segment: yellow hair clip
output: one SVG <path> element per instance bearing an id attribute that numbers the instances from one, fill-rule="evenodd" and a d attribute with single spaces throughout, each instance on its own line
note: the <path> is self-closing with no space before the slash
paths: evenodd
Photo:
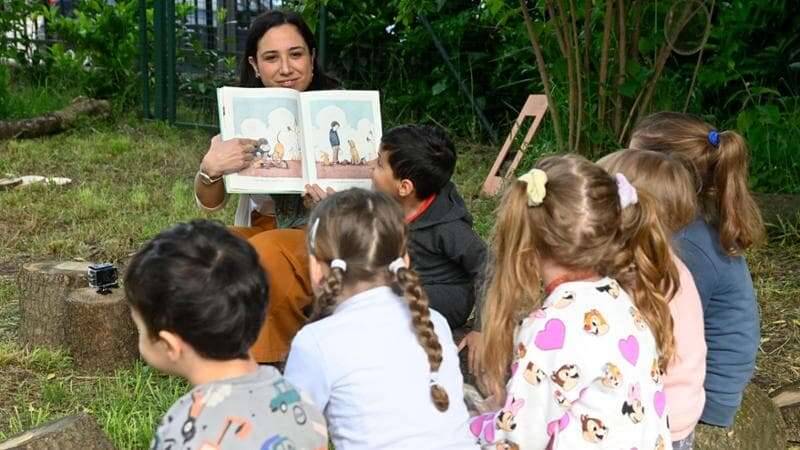
<path id="1" fill-rule="evenodd" d="M 526 191 L 528 202 L 528 206 L 536 206 L 541 205 L 546 194 L 545 186 L 548 180 L 547 175 L 543 170 L 537 169 L 532 169 L 527 173 L 518 178 L 518 180 L 527 183 Z"/>

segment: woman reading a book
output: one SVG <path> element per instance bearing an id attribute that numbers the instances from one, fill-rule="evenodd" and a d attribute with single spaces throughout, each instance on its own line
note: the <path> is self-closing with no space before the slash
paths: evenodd
<path id="1" fill-rule="evenodd" d="M 289 194 L 274 195 L 239 195 L 239 199 L 233 231 L 248 240 L 258 253 L 262 264 L 267 271 L 270 283 L 267 316 L 258 339 L 252 349 L 255 359 L 264 363 L 280 362 L 285 359 L 291 339 L 307 320 L 306 309 L 310 306 L 312 295 L 309 279 L 305 234 L 307 211 L 315 202 L 312 197 Z M 239 83 L 240 87 L 278 87 L 291 88 L 299 91 L 333 89 L 339 84 L 319 68 L 315 58 L 316 46 L 314 36 L 299 14 L 289 11 L 269 11 L 256 18 L 250 26 L 246 40 L 245 53 L 240 64 Z M 228 199 L 222 176 L 239 171 L 252 162 L 259 144 L 256 140 L 239 138 L 223 141 L 218 134 L 211 141 L 210 148 L 203 158 L 194 183 L 197 203 L 200 208 L 210 212 L 223 209 Z"/>

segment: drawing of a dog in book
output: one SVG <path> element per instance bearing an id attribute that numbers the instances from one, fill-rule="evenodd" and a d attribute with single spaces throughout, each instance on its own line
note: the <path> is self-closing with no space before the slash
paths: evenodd
<path id="1" fill-rule="evenodd" d="M 366 163 L 366 157 L 361 157 L 357 147 L 355 141 L 351 139 L 348 139 L 348 143 L 350 154 L 350 159 L 349 163 L 356 165 L 362 165 Z"/>

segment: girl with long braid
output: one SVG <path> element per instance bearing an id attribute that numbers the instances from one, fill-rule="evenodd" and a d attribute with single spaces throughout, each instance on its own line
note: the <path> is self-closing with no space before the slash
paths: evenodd
<path id="1" fill-rule="evenodd" d="M 428 449 L 452 449 L 475 448 L 475 443 L 468 430 L 468 414 L 462 397 L 463 385 L 456 348 L 446 319 L 428 306 L 429 302 L 416 273 L 408 267 L 407 238 L 401 206 L 385 194 L 352 188 L 329 196 L 314 209 L 309 220 L 308 244 L 311 282 L 316 296 L 311 321 L 293 339 L 284 377 L 309 395 L 327 417 L 331 439 L 337 449 L 423 448 Z"/>

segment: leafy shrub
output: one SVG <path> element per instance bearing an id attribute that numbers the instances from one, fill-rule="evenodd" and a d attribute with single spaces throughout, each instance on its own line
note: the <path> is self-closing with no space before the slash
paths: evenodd
<path id="1" fill-rule="evenodd" d="M 77 79 L 90 95 L 105 98 L 113 97 L 125 105 L 137 100 L 140 89 L 138 57 L 139 53 L 138 0 L 118 0 L 112 3 L 105 0 L 80 0 L 74 11 L 74 17 L 61 15 L 57 7 L 49 7 L 45 12 L 49 32 L 53 33 L 65 45 L 49 47 L 48 63 L 68 72 Z M 84 66 L 88 69 L 86 74 L 79 73 Z M 67 54 L 65 48 L 71 49 L 73 53 Z"/>

